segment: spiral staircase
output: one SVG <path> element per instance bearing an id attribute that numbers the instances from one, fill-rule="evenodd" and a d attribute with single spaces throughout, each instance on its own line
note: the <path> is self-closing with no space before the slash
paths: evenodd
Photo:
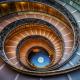
<path id="1" fill-rule="evenodd" d="M 8 0 L 0 3 L 0 79 L 3 80 L 80 80 L 80 14 L 79 7 L 74 6 L 72 1 L 69 2 L 69 3 L 64 0 L 19 0 Z"/>

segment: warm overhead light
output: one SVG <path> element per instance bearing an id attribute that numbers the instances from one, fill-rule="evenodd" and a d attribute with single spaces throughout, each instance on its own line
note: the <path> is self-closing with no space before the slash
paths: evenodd
<path id="1" fill-rule="evenodd" d="M 0 5 L 3 7 L 6 7 L 7 5 L 8 4 L 4 3 Z"/>
<path id="2" fill-rule="evenodd" d="M 39 50 L 40 49 L 37 48 L 33 49 L 33 52 L 39 52 Z"/>
<path id="3" fill-rule="evenodd" d="M 20 2 L 21 4 L 25 4 L 25 2 Z"/>

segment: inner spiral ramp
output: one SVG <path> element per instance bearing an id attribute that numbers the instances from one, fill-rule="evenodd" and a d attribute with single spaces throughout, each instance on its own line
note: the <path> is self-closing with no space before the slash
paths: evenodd
<path id="1" fill-rule="evenodd" d="M 54 54 L 56 54 L 54 62 L 51 62 L 55 64 L 58 63 L 58 65 L 62 64 L 64 62 L 64 58 L 66 58 L 64 56 L 67 54 L 64 54 L 64 52 L 67 53 L 67 52 L 64 51 L 70 51 L 71 50 L 71 46 L 69 46 L 74 44 L 72 43 L 74 39 L 73 40 L 73 36 L 71 36 L 75 34 L 72 34 L 72 32 L 65 35 L 65 36 L 64 35 L 61 35 L 62 36 L 61 37 L 59 37 L 60 35 L 59 36 L 56 32 L 57 31 L 56 27 L 54 30 L 51 25 L 51 29 L 47 28 L 49 27 L 47 26 L 44 24 L 45 25 L 40 25 L 41 22 L 38 21 L 37 24 L 32 24 L 36 21 L 32 21 L 32 23 L 27 24 L 18 26 L 18 27 L 14 29 L 13 27 L 13 29 L 8 36 L 7 35 L 4 45 L 5 43 L 5 47 L 4 48 L 7 54 L 6 55 L 8 59 L 16 56 L 16 52 L 17 46 L 21 40 L 25 38 L 25 37 L 38 35 L 42 36 L 48 39 L 49 39 L 49 40 L 52 44 L 54 47 L 56 53 Z M 26 55 L 27 54 L 23 55 L 25 53 L 24 51 L 24 53 L 21 53 L 21 60 L 24 65 L 26 64 L 29 69 L 30 65 L 29 67 L 25 60 L 27 59 L 25 57 Z M 16 66 L 17 68 L 21 66 L 22 69 L 22 67 L 18 61 L 17 62 L 17 58 L 14 58 L 16 59 L 11 61 L 11 60 L 9 61 L 13 63 L 11 64 L 15 64 L 14 67 Z M 72 40 L 72 42 L 69 42 L 69 44 L 65 44 L 66 41 L 62 41 L 65 40 L 65 38 L 66 35 L 67 39 L 71 38 L 69 39 Z M 54 51 L 52 51 L 53 49 L 51 51 L 48 47 L 47 49 L 49 52 L 49 49 L 51 52 L 49 53 L 54 53 Z M 39 46 L 39 44 L 38 42 L 38 45 L 35 45 L 36 43 L 30 45 L 33 46 Z M 62 61 L 60 61 L 62 56 L 63 56 L 63 60 L 62 58 Z M 61 38 L 62 37 L 64 36 L 64 37 L 64 39 L 61 39 Z M 63 52 L 63 46 L 65 49 Z M 64 32 L 64 27 L 62 31 Z M 27 49 L 28 49 L 28 47 L 24 48 Z M 40 46 L 40 47 L 44 47 L 42 46 Z M 24 67 L 23 70 L 25 70 Z M 66 29 L 68 30 L 67 27 Z M 32 18 L 31 20 L 33 20 Z M 71 35 L 67 35 L 69 34 Z M 36 40 L 35 42 L 37 42 Z M 42 44 L 44 44 L 43 42 Z M 21 50 L 20 52 L 22 52 Z M 27 50 L 26 52 L 26 53 L 27 53 Z M 22 57 L 22 55 L 24 56 Z M 66 59 L 67 57 L 70 58 L 67 56 Z M 25 20 L 24 21 L 25 23 Z M 41 42 L 40 44 L 41 45 Z"/>
<path id="2" fill-rule="evenodd" d="M 61 44 L 62 42 L 58 36 L 59 35 L 54 34 L 56 33 L 52 31 L 54 30 L 50 30 L 47 26 L 38 24 L 32 24 L 34 25 L 30 24 L 28 25 L 24 24 L 26 25 L 19 26 L 17 30 L 16 28 L 9 36 L 6 40 L 5 44 L 5 48 L 4 46 L 6 53 L 7 51 L 7 56 L 10 58 L 16 56 L 16 51 L 17 45 L 18 45 L 20 41 L 26 37 L 31 36 L 36 36 L 37 35 L 42 36 L 48 39 L 49 39 L 50 43 L 51 42 L 53 48 L 54 45 L 54 48 L 56 52 L 55 56 L 56 54 L 55 61 L 54 60 L 55 64 L 57 62 L 62 58 L 58 58 L 62 56 L 62 49 L 63 45 Z M 54 53 L 52 50 L 54 49 L 51 49 L 46 45 L 44 41 L 43 41 L 39 43 L 40 42 L 36 43 L 38 42 L 33 40 L 33 41 L 30 40 L 29 45 L 28 44 L 24 45 L 27 47 L 25 49 L 31 48 L 28 46 L 34 47 L 35 46 L 40 46 L 41 48 L 41 46 L 45 48 L 47 48 L 48 51 L 50 51 L 50 54 Z M 22 54 L 26 53 L 21 51 L 19 51 L 23 53 L 21 53 L 21 57 L 22 55 L 24 56 L 22 60 L 26 60 L 25 59 L 25 55 L 27 54 L 24 55 Z M 31 43 L 30 45 L 30 41 L 31 42 L 33 43 Z M 55 40 L 56 38 L 56 42 Z M 27 53 L 27 51 L 25 52 Z M 22 61 L 24 62 L 26 61 Z M 21 28 L 23 29 L 20 29 Z M 9 44 L 10 43 L 12 44 Z"/>

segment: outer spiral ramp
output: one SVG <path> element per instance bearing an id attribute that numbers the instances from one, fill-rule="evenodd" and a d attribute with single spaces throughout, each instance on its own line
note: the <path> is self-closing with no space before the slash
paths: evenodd
<path id="1" fill-rule="evenodd" d="M 79 34 L 80 28 L 80 21 L 79 16 L 80 18 L 80 12 L 76 10 L 76 9 L 65 3 L 57 0 L 56 1 L 50 0 L 38 0 L 40 1 L 34 0 L 29 0 L 30 2 L 31 3 L 24 1 L 26 2 L 15 2 L 15 4 L 12 0 L 12 3 L 8 2 L 4 3 L 0 3 L 0 8 L 1 12 L 0 19 L 0 60 L 0 79 L 3 80 L 80 80 L 80 73 L 79 69 L 80 65 L 80 32 Z M 36 54 L 29 53 L 33 51 L 33 52 L 38 54 L 38 50 L 43 50 L 44 53 L 44 49 L 48 51 L 48 55 L 51 61 L 48 66 L 43 67 L 43 68 L 35 66 L 30 60 Z M 9 7 L 12 5 L 14 5 L 13 7 Z M 29 57 L 29 54 L 31 54 L 31 57 Z M 14 10 L 16 9 L 17 11 Z M 27 9 L 27 13 L 26 11 Z"/>

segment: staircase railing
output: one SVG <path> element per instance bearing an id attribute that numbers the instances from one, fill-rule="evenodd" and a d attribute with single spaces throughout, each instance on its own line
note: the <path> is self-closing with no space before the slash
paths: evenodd
<path id="1" fill-rule="evenodd" d="M 60 0 L 72 6 L 78 10 L 80 11 L 80 0 Z"/>

